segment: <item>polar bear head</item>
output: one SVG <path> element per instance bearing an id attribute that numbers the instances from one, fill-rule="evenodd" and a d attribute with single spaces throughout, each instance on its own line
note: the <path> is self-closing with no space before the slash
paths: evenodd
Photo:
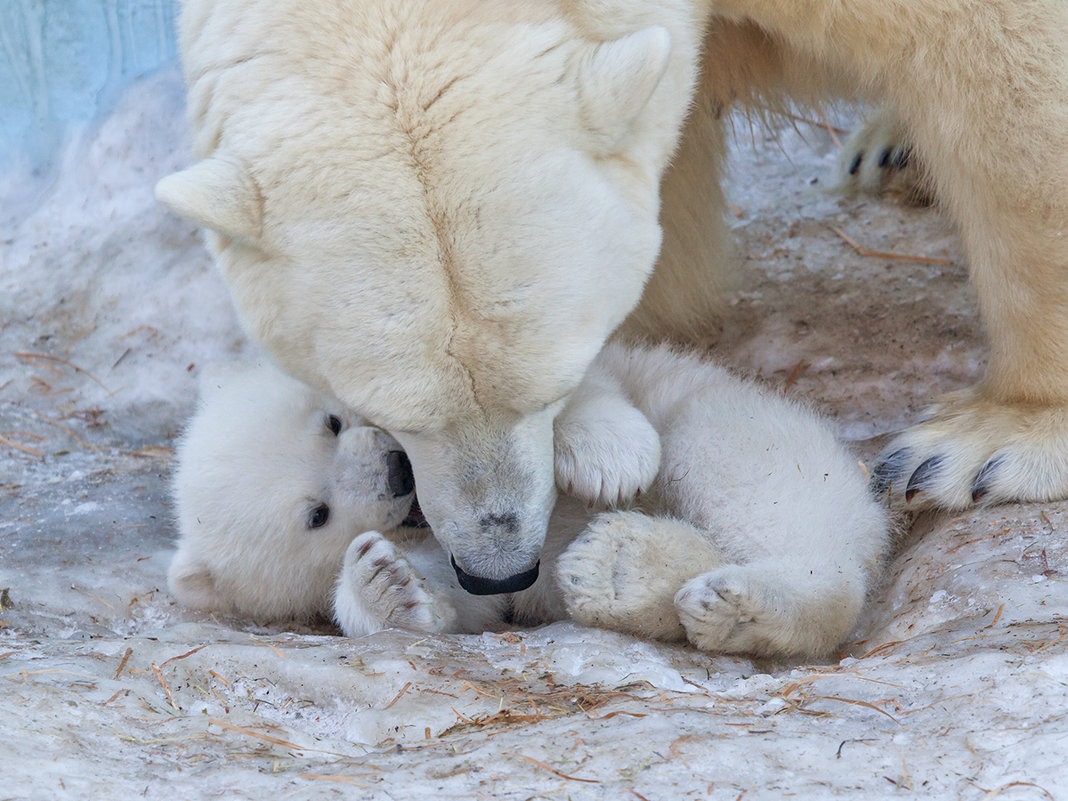
<path id="1" fill-rule="evenodd" d="M 171 209 L 205 226 L 245 327 L 287 372 L 343 401 L 398 439 L 412 460 L 424 513 L 461 575 L 489 592 L 518 590 L 532 580 L 554 500 L 552 421 L 611 332 L 636 304 L 660 247 L 658 180 L 672 144 L 656 133 L 668 113 L 660 93 L 672 42 L 664 28 L 645 28 L 597 42 L 557 10 L 543 18 L 549 5 L 459 1 L 433 4 L 377 0 L 367 3 L 315 2 L 315 14 L 287 2 L 266 3 L 256 14 L 226 15 L 207 2 L 187 2 L 183 19 L 183 51 L 200 163 L 159 183 L 156 195 Z"/>
<path id="2" fill-rule="evenodd" d="M 214 373 L 202 380 L 201 404 L 181 441 L 173 488 L 181 536 L 168 576 L 172 593 L 187 606 L 243 613 L 262 620 L 309 618 L 331 608 L 332 592 L 346 548 L 356 536 L 368 530 L 386 531 L 420 522 L 413 513 L 414 485 L 411 471 L 399 443 L 334 400 L 325 397 L 269 366 Z"/>

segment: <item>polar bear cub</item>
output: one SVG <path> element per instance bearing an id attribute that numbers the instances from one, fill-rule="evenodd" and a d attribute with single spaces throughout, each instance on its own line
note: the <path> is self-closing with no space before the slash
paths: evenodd
<path id="1" fill-rule="evenodd" d="M 190 606 L 234 611 L 263 619 L 283 619 L 331 612 L 347 636 L 357 636 L 393 626 L 428 632 L 481 631 L 508 623 L 535 624 L 568 616 L 581 623 L 659 639 L 688 640 L 702 649 L 765 655 L 816 656 L 826 653 L 851 631 L 887 542 L 888 522 L 882 509 L 869 494 L 862 471 L 823 423 L 802 407 L 695 357 L 670 351 L 610 345 L 602 353 L 555 423 L 556 477 L 563 493 L 551 517 L 540 578 L 529 589 L 507 595 L 473 595 L 460 588 L 447 555 L 422 522 L 409 469 L 397 442 L 337 403 L 268 367 L 251 369 L 206 387 L 201 406 L 181 444 L 175 490 L 181 533 L 168 581 L 177 598 Z M 590 502 L 630 507 L 595 513 Z"/>

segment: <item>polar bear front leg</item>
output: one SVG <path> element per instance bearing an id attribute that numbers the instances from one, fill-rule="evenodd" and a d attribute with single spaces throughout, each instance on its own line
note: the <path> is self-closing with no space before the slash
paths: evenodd
<path id="1" fill-rule="evenodd" d="M 455 609 L 440 594 L 433 594 L 397 547 L 378 532 L 372 531 L 360 535 L 351 543 L 345 554 L 341 573 L 335 589 L 334 608 L 335 619 L 347 637 L 361 636 L 394 627 L 431 634 L 456 631 L 457 617 Z"/>
<path id="2" fill-rule="evenodd" d="M 780 562 L 726 565 L 698 576 L 686 583 L 675 597 L 675 605 L 689 641 L 703 650 L 773 657 L 817 657 L 825 655 L 846 637 L 855 623 L 863 604 L 866 584 L 861 568 L 841 568 L 816 573 Z"/>
<path id="3" fill-rule="evenodd" d="M 661 452 L 659 435 L 647 418 L 627 399 L 617 381 L 595 361 L 584 380 L 554 423 L 554 451 L 556 482 L 561 491 L 591 504 L 622 506 L 652 485 L 659 469 Z"/>
<path id="4" fill-rule="evenodd" d="M 669 641 L 683 639 L 685 634 L 674 606 L 675 595 L 689 577 L 723 563 L 721 554 L 698 529 L 687 523 L 667 518 L 652 517 L 639 512 L 610 512 L 599 515 L 559 558 L 556 567 L 557 579 L 569 615 L 580 624 Z"/>
<path id="5" fill-rule="evenodd" d="M 714 0 L 713 9 L 733 19 L 751 19 L 788 51 L 806 54 L 836 67 L 843 80 L 875 93 L 900 116 L 932 179 L 933 191 L 958 224 L 991 347 L 986 377 L 971 390 L 941 399 L 926 421 L 900 435 L 876 469 L 877 485 L 903 491 L 912 506 L 959 508 L 978 502 L 1051 500 L 1068 497 L 1068 95 L 1068 5 L 1061 0 L 990 0 L 980 3 L 887 3 L 882 0 Z M 709 52 L 709 70 L 717 69 L 716 53 Z"/>

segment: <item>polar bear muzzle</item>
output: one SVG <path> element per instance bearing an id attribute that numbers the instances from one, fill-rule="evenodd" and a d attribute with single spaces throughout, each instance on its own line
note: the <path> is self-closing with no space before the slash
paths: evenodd
<path id="1" fill-rule="evenodd" d="M 540 560 L 533 565 L 529 570 L 519 573 L 505 579 L 497 580 L 468 574 L 458 565 L 454 557 L 450 557 L 460 585 L 464 590 L 473 595 L 488 595 L 518 592 L 528 588 L 536 582 L 539 574 Z"/>

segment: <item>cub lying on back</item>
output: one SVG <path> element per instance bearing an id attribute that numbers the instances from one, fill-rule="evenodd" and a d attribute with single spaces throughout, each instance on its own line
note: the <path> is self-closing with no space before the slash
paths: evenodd
<path id="1" fill-rule="evenodd" d="M 216 384 L 206 380 L 201 405 L 180 447 L 175 487 L 181 539 L 168 577 L 173 594 L 189 606 L 234 611 L 262 619 L 288 619 L 332 612 L 345 634 L 355 637 L 392 626 L 430 632 L 479 632 L 505 623 L 538 624 L 569 615 L 579 623 L 668 640 L 688 639 L 702 649 L 765 655 L 816 656 L 826 653 L 848 634 L 860 611 L 873 573 L 886 549 L 888 524 L 856 463 L 812 413 L 691 355 L 613 345 L 603 351 L 556 423 L 556 473 L 563 494 L 552 516 L 540 577 L 529 589 L 508 595 L 476 595 L 460 588 L 447 556 L 420 519 L 411 469 L 397 441 L 336 402 L 269 367 L 245 369 Z M 628 511 L 590 512 L 591 502 L 632 505 Z"/>

